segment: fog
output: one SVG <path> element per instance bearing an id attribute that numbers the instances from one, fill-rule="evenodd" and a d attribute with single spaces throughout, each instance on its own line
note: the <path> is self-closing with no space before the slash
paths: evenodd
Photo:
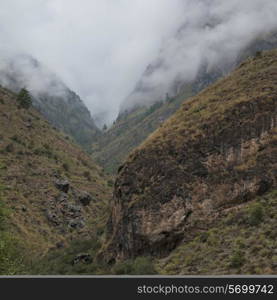
<path id="1" fill-rule="evenodd" d="M 121 110 L 129 109 L 136 104 L 145 104 L 165 99 L 167 93 L 173 97 L 176 92 L 176 83 L 190 82 L 194 80 L 204 65 L 208 71 L 219 70 L 223 73 L 231 69 L 239 56 L 245 48 L 258 39 L 262 39 L 274 32 L 275 34 L 277 27 L 277 1 L 243 0 L 245 1 L 233 0 L 226 1 L 214 0 L 208 1 L 184 1 L 183 6 L 183 22 L 176 34 L 163 43 L 158 56 L 151 64 L 141 78 L 133 92 L 125 99 L 121 106 Z"/>
<path id="2" fill-rule="evenodd" d="M 241 49 L 254 39 L 277 28 L 277 0 L 271 0 L 155 0 L 104 0 L 100 1 L 92 0 L 74 1 L 70 0 L 1 0 L 0 7 L 0 68 L 7 65 L 7 61 L 13 59 L 13 64 L 29 70 L 21 74 L 32 90 L 49 89 L 50 74 L 55 74 L 52 78 L 59 78 L 71 89 L 78 93 L 94 116 L 101 116 L 99 124 L 110 123 L 115 119 L 123 102 L 129 101 L 129 106 L 139 103 L 151 102 L 156 97 L 162 97 L 171 87 L 175 80 L 193 80 L 204 61 L 210 69 L 215 66 L 229 64 L 235 59 Z M 23 55 L 29 55 L 35 58 L 52 72 L 46 72 L 43 80 L 39 80 L 41 75 L 31 71 L 33 69 L 19 62 Z M 146 76 L 141 77 L 149 64 L 155 64 L 158 60 L 162 66 L 153 70 Z M 147 93 L 134 93 L 128 98 L 139 81 L 147 89 Z"/>

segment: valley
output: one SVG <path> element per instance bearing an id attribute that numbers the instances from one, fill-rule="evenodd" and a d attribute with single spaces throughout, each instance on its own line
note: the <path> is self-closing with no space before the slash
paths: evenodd
<path id="1" fill-rule="evenodd" d="M 276 274 L 277 269 L 276 240 L 277 197 L 276 190 L 277 150 L 276 146 L 277 74 L 277 50 L 251 52 L 244 61 L 238 61 L 236 68 L 226 75 L 201 73 L 195 82 L 183 85 L 178 94 L 156 102 L 149 106 L 137 106 L 120 114 L 111 128 L 104 132 L 96 128 L 92 118 L 90 125 L 84 127 L 91 137 L 84 143 L 76 138 L 87 120 L 80 115 L 79 108 L 88 118 L 92 117 L 71 90 L 68 101 L 80 122 L 70 129 L 67 121 L 75 119 L 67 109 L 54 109 L 56 115 L 47 115 L 52 102 L 63 106 L 56 97 L 40 108 L 36 98 L 30 93 L 31 105 L 23 106 L 17 89 L 0 88 L 0 205 L 0 273 L 7 275 L 23 274 L 42 275 L 123 275 L 151 275 L 155 274 L 170 275 Z M 60 114 L 64 114 L 64 128 Z M 76 101 L 81 103 L 76 109 Z"/>

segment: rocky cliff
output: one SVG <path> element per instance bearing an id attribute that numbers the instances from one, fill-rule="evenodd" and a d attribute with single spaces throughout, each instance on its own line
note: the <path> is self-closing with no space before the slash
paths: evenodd
<path id="1" fill-rule="evenodd" d="M 138 148 L 130 156 L 120 169 L 115 184 L 113 209 L 108 226 L 107 256 L 110 261 L 143 255 L 153 254 L 159 256 L 165 255 L 180 243 L 190 241 L 198 233 L 209 228 L 211 224 L 228 210 L 235 208 L 254 199 L 258 195 L 262 195 L 276 186 L 276 175 L 277 152 L 276 148 L 277 96 L 277 50 L 261 53 L 245 61 L 229 76 L 219 81 L 188 101 Z"/>

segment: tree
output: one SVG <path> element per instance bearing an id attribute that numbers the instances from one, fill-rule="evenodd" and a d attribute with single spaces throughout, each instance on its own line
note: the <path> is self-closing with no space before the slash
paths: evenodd
<path id="1" fill-rule="evenodd" d="M 32 99 L 30 95 L 28 90 L 24 88 L 22 88 L 19 93 L 17 97 L 18 104 L 20 108 L 29 109 L 32 104 Z"/>
<path id="2" fill-rule="evenodd" d="M 107 126 L 108 125 L 104 124 L 103 129 L 103 131 L 106 131 L 107 130 Z"/>

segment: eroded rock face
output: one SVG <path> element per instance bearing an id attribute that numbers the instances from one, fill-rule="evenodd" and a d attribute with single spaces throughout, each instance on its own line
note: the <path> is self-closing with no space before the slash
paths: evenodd
<path id="1" fill-rule="evenodd" d="M 106 253 L 107 260 L 114 260 L 148 254 L 165 255 L 182 241 L 190 240 L 196 232 L 207 229 L 217 217 L 227 209 L 234 207 L 263 194 L 276 185 L 277 143 L 276 132 L 277 116 L 277 51 L 264 55 L 259 59 L 252 59 L 228 78 L 221 81 L 190 101 L 142 146 L 134 152 L 120 170 L 115 184 L 113 209 L 108 226 L 108 245 Z"/>

